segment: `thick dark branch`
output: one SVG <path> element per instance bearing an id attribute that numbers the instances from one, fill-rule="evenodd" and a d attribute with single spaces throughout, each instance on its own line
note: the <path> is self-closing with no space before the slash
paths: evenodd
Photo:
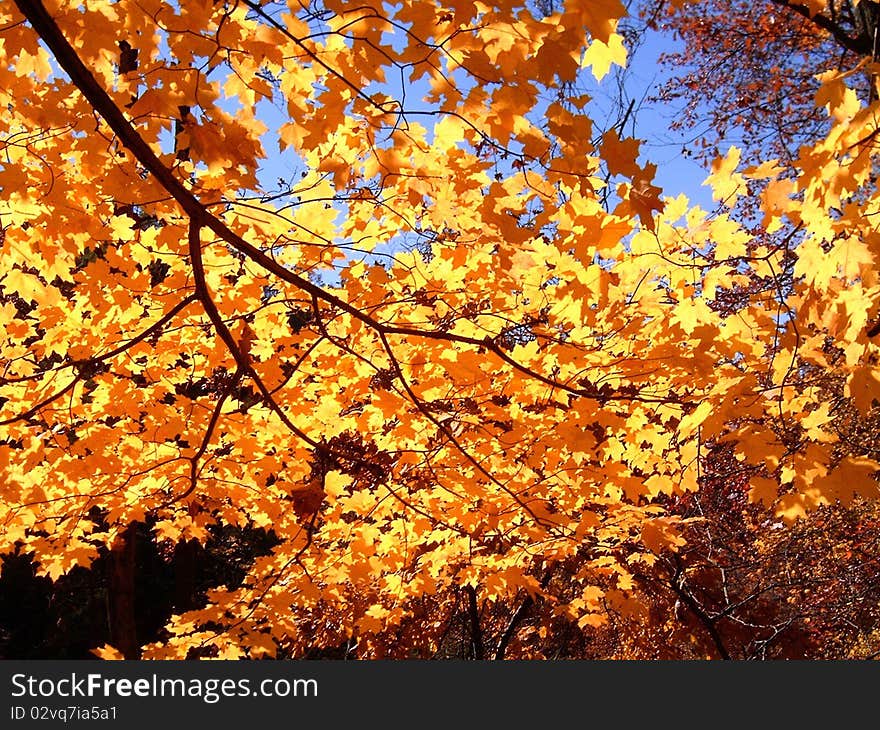
<path id="1" fill-rule="evenodd" d="M 721 658 L 725 660 L 731 660 L 730 655 L 716 626 L 716 619 L 709 615 L 685 587 L 683 570 L 680 563 L 669 585 L 681 601 L 685 605 L 704 627 L 712 640 Z"/>
<path id="2" fill-rule="evenodd" d="M 534 603 L 534 597 L 529 593 L 524 599 L 513 614 L 498 643 L 494 655 L 494 660 L 503 660 L 508 646 L 510 642 L 514 637 L 519 626 L 528 613 Z M 555 566 L 552 565 L 545 570 L 540 583 L 541 589 L 546 589 L 550 581 Z"/>
<path id="3" fill-rule="evenodd" d="M 532 597 L 529 594 L 519 605 L 511 617 L 498 643 L 494 654 L 493 659 L 498 661 L 503 660 L 508 646 L 515 635 L 520 624 L 525 617 L 534 602 Z"/>
<path id="4" fill-rule="evenodd" d="M 285 426 L 302 440 L 314 448 L 318 448 L 319 444 L 294 424 L 275 400 L 271 392 L 254 369 L 249 357 L 239 345 L 228 326 L 224 321 L 207 287 L 201 251 L 200 232 L 203 222 L 201 215 L 191 218 L 189 233 L 189 250 L 195 283 L 196 293 L 216 331 L 235 360 L 240 373 L 247 374 L 255 384 L 262 395 L 265 403 L 279 418 Z"/>
<path id="5" fill-rule="evenodd" d="M 476 594 L 476 589 L 471 585 L 465 585 L 464 588 L 468 601 L 468 611 L 470 626 L 472 655 L 474 659 L 481 660 L 485 657 L 483 640 Z"/>
<path id="6" fill-rule="evenodd" d="M 832 19 L 822 14 L 813 15 L 808 7 L 802 4 L 789 2 L 785 0 L 770 0 L 776 5 L 782 8 L 790 10 L 800 15 L 821 29 L 829 33 L 840 46 L 860 56 L 872 57 L 873 45 L 869 38 L 860 36 L 855 38 L 851 36 L 837 23 Z"/>
<path id="7" fill-rule="evenodd" d="M 0 421 L 0 426 L 4 426 L 22 420 L 27 420 L 38 412 L 43 408 L 50 404 L 71 390 L 80 380 L 79 373 L 77 376 L 61 390 L 50 396 L 44 399 L 23 413 L 13 417 Z"/>
<path id="8" fill-rule="evenodd" d="M 482 474 L 490 481 L 511 497 L 518 506 L 522 509 L 539 525 L 552 534 L 558 534 L 557 530 L 558 526 L 552 522 L 541 518 L 511 489 L 497 478 L 478 461 L 460 442 L 450 428 L 433 415 L 419 397 L 412 389 L 400 367 L 399 362 L 384 333 L 379 332 L 379 337 L 388 356 L 393 370 L 410 399 L 422 415 L 433 424 L 462 455 Z"/>
<path id="9" fill-rule="evenodd" d="M 149 171 L 190 217 L 211 230 L 225 242 L 280 278 L 325 301 L 372 326 L 376 326 L 376 322 L 353 306 L 279 264 L 270 257 L 232 231 L 225 223 L 207 211 L 207 207 L 196 198 L 161 160 L 132 126 L 115 103 L 84 64 L 39 0 L 15 0 L 16 4 L 40 37 L 52 51 L 59 66 L 65 70 L 73 82 L 97 112 L 101 115 L 124 146 L 130 150 L 141 165 Z"/>
<path id="10" fill-rule="evenodd" d="M 73 367 L 82 367 L 108 360 L 121 354 L 140 342 L 156 334 L 180 312 L 198 299 L 194 293 L 186 297 L 177 304 L 165 315 L 127 342 L 105 353 L 93 356 L 84 360 L 71 360 L 57 366 L 35 374 L 21 377 L 11 378 L 0 377 L 0 384 L 5 385 L 37 380 L 44 378 L 48 373 L 56 372 Z"/>

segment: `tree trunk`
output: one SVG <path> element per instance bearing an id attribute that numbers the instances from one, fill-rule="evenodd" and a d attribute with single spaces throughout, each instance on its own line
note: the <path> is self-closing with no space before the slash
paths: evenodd
<path id="1" fill-rule="evenodd" d="M 859 41 L 865 50 L 864 55 L 875 58 L 880 47 L 878 47 L 878 24 L 880 24 L 880 5 L 872 0 L 862 0 L 854 9 L 854 21 Z"/>
<path id="2" fill-rule="evenodd" d="M 177 543 L 174 550 L 173 563 L 175 587 L 174 598 L 174 607 L 176 611 L 181 612 L 195 608 L 196 577 L 200 545 L 198 541 L 194 540 L 182 541 Z"/>
<path id="3" fill-rule="evenodd" d="M 122 535 L 120 542 L 112 549 L 109 558 L 109 582 L 110 643 L 127 659 L 137 659 L 139 654 L 139 644 L 137 638 L 135 604 L 136 532 L 136 523 L 131 523 Z"/>

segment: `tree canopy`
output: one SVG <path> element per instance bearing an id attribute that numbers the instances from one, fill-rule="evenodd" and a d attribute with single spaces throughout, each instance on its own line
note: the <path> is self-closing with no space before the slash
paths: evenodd
<path id="1" fill-rule="evenodd" d="M 851 72 L 850 86 L 864 102 L 876 96 L 871 69 L 859 63 L 876 56 L 880 5 L 870 0 L 837 0 L 802 3 L 780 0 L 741 2 L 734 0 L 703 0 L 698 3 L 676 4 L 646 0 L 637 7 L 645 27 L 660 28 L 680 39 L 679 49 L 663 54 L 662 62 L 671 70 L 671 77 L 663 83 L 656 99 L 668 104 L 683 104 L 671 127 L 689 133 L 691 151 L 704 160 L 719 155 L 719 148 L 734 143 L 742 147 L 746 159 L 755 165 L 771 156 L 786 165 L 797 160 L 799 147 L 827 134 L 829 118 L 823 106 L 814 102 L 826 71 Z"/>
<path id="2" fill-rule="evenodd" d="M 874 399 L 880 397 L 878 299 L 877 93 L 855 88 L 875 75 L 870 56 L 821 72 L 813 100 L 823 129 L 785 161 L 768 157 L 746 167 L 736 146 L 713 163 L 709 180 L 719 207 L 709 212 L 659 190 L 638 142 L 616 127 L 596 135 L 584 83 L 626 63 L 619 0 L 571 0 L 565 4 L 407 0 L 397 3 L 110 0 L 17 0 L 0 8 L 1 167 L 0 307 L 5 328 L 0 344 L 0 553 L 27 557 L 52 581 L 109 560 L 116 626 L 98 655 L 153 658 L 301 656 L 342 646 L 362 657 L 435 656 L 454 631 L 465 632 L 471 657 L 548 656 L 548 639 L 570 631 L 587 642 L 611 622 L 652 623 L 652 582 L 663 576 L 696 623 L 688 629 L 708 655 L 727 655 L 717 624 L 674 570 L 693 532 L 725 515 L 692 513 L 680 507 L 734 475 L 742 498 L 731 514 L 761 514 L 760 550 L 779 553 L 772 531 L 825 509 L 862 509 L 877 497 Z M 266 536 L 228 580 L 169 610 L 152 636 L 135 641 L 130 614 L 137 542 L 175 555 L 245 531 Z M 738 217 L 734 206 L 749 195 L 758 213 Z"/>

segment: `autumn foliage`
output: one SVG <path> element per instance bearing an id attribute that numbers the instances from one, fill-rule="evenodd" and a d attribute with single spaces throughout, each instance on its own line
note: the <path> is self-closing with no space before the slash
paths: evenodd
<path id="1" fill-rule="evenodd" d="M 646 24 L 679 38 L 679 47 L 662 55 L 672 74 L 655 96 L 679 111 L 671 126 L 688 134 L 690 153 L 709 161 L 731 142 L 742 148 L 748 161 L 757 164 L 771 156 L 786 166 L 797 158 L 800 145 L 811 144 L 828 130 L 828 115 L 822 104 L 816 104 L 816 95 L 822 84 L 822 73 L 848 71 L 851 76 L 850 86 L 865 100 L 872 94 L 866 71 L 858 62 L 877 51 L 875 31 L 880 18 L 877 3 L 866 0 L 814 0 L 802 3 L 785 0 L 704 0 L 689 5 L 644 0 L 639 7 Z"/>
<path id="2" fill-rule="evenodd" d="M 625 10 L 617 0 L 573 0 L 557 7 L 501 2 L 310 3 L 15 0 L 0 9 L 1 244 L 0 249 L 0 553 L 28 560 L 56 584 L 101 567 L 113 607 L 103 656 L 250 658 L 347 654 L 360 657 L 760 656 L 790 629 L 806 654 L 818 644 L 801 619 L 821 615 L 845 653 L 872 638 L 876 577 L 858 561 L 876 538 L 878 351 L 880 201 L 874 175 L 880 105 L 851 85 L 874 73 L 869 57 L 823 74 L 812 102 L 825 128 L 784 165 L 771 158 L 744 168 L 737 147 L 715 162 L 709 180 L 719 207 L 709 212 L 660 191 L 635 139 L 593 131 L 588 96 L 572 92 L 589 73 L 597 83 L 627 56 L 617 26 Z M 148 636 L 135 636 L 136 590 L 146 552 L 182 573 L 200 554 L 232 566 L 170 601 Z M 853 568 L 852 582 L 821 582 L 827 600 L 813 601 L 806 584 L 835 571 L 834 555 Z M 758 223 L 731 212 L 759 180 Z M 839 613 L 858 605 L 859 630 L 844 629 Z M 741 555 L 767 557 L 735 570 L 717 566 Z M 798 549 L 800 580 L 784 567 Z"/>

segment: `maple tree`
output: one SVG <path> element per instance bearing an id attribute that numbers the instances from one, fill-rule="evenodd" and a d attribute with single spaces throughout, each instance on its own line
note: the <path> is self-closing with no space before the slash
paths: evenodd
<path id="1" fill-rule="evenodd" d="M 869 0 L 834 0 L 741 2 L 737 0 L 706 0 L 686 5 L 646 0 L 638 4 L 638 14 L 645 26 L 674 34 L 680 41 L 680 50 L 664 53 L 660 60 L 669 73 L 655 99 L 681 108 L 670 126 L 690 138 L 686 148 L 700 159 L 710 160 L 732 142 L 743 148 L 746 160 L 755 164 L 771 156 L 788 165 L 797 159 L 799 147 L 827 133 L 827 115 L 813 102 L 820 85 L 822 72 L 851 70 L 862 59 L 877 57 L 878 4 Z M 862 70 L 853 88 L 864 101 L 875 93 L 869 75 Z"/>
<path id="2" fill-rule="evenodd" d="M 747 499 L 783 522 L 876 496 L 878 461 L 849 444 L 841 421 L 869 423 L 880 388 L 874 330 L 880 291 L 875 265 L 877 103 L 849 85 L 865 66 L 826 73 L 816 99 L 830 130 L 802 149 L 790 175 L 771 159 L 743 171 L 734 148 L 709 176 L 717 198 L 730 207 L 751 180 L 763 180 L 761 236 L 726 210 L 702 211 L 683 196 L 663 198 L 634 141 L 615 129 L 594 137 L 588 98 L 571 91 L 586 72 L 599 81 L 627 56 L 616 25 L 625 11 L 617 0 L 567 2 L 562 8 L 414 0 L 374 7 L 340 1 L 309 3 L 16 0 L 0 9 L 2 121 L 0 295 L 3 323 L 0 383 L 0 553 L 28 557 L 53 581 L 104 560 L 113 604 L 111 640 L 98 655 L 154 658 L 299 656 L 340 647 L 361 657 L 433 655 L 463 641 L 472 657 L 547 656 L 554 641 L 604 631 L 611 619 L 639 621 L 652 609 L 645 576 L 661 576 L 697 523 L 673 504 L 713 486 L 706 468 L 719 450 L 745 475 Z M 203 603 L 182 596 L 148 644 L 136 640 L 133 621 L 138 542 L 179 558 L 234 530 L 271 533 L 260 549 L 242 549 L 242 574 L 206 589 Z M 285 175 L 266 184 L 281 159 Z"/>

